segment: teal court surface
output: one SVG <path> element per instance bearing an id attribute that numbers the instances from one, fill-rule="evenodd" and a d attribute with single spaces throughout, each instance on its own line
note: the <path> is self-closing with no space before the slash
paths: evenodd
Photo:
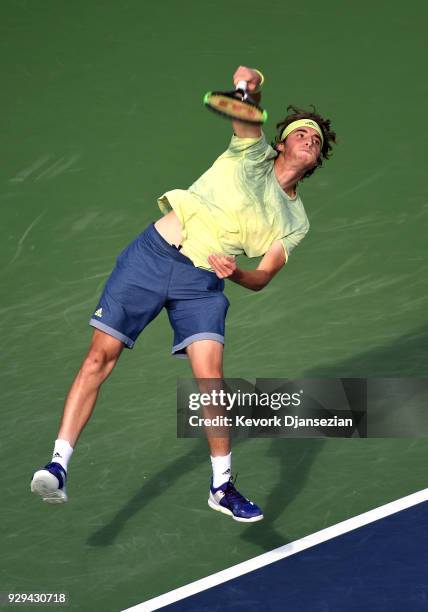
<path id="1" fill-rule="evenodd" d="M 176 439 L 176 380 L 191 375 L 187 362 L 169 357 L 172 335 L 164 312 L 147 328 L 132 351 L 126 351 L 101 391 L 94 415 L 77 445 L 69 468 L 69 504 L 48 507 L 28 491 L 32 472 L 49 461 L 65 396 L 92 337 L 88 321 L 120 250 L 160 214 L 155 199 L 169 189 L 188 187 L 227 148 L 232 131 L 228 122 L 203 109 L 202 98 L 207 90 L 230 88 L 233 72 L 239 64 L 257 67 L 266 75 L 262 101 L 270 116 L 264 130 L 270 141 L 289 104 L 315 107 L 331 120 L 339 141 L 331 159 L 300 187 L 312 230 L 269 286 L 257 294 L 229 282 L 225 291 L 231 303 L 226 324 L 225 375 L 245 378 L 426 377 L 428 364 L 426 133 L 425 25 L 428 11 L 422 2 L 300 3 L 254 1 L 230 3 L 107 1 L 4 0 L 0 6 L 2 162 L 0 166 L 1 338 L 1 592 L 67 592 L 70 610 L 111 612 L 139 606 L 164 605 L 176 610 L 419 611 L 428 599 L 427 572 L 426 472 L 428 444 L 424 437 L 356 439 L 265 439 L 236 441 L 232 468 L 239 473 L 239 489 L 263 508 L 265 521 L 244 526 L 208 509 L 209 459 L 205 441 Z M 396 511 L 342 532 L 340 526 L 395 503 Z M 238 265 L 255 268 L 257 261 L 241 258 Z M 273 553 L 279 559 L 262 564 Z"/>

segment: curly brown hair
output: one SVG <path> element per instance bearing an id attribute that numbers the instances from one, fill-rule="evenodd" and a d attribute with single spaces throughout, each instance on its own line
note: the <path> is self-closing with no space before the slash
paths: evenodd
<path id="1" fill-rule="evenodd" d="M 281 141 L 280 136 L 285 127 L 296 120 L 308 118 L 316 121 L 322 131 L 324 140 L 322 148 L 319 156 L 317 165 L 306 172 L 303 177 L 303 179 L 313 174 L 317 168 L 321 167 L 324 159 L 329 159 L 332 151 L 332 143 L 336 144 L 336 133 L 330 129 L 331 123 L 329 119 L 325 119 L 317 113 L 316 108 L 312 105 L 310 105 L 313 110 L 310 111 L 290 105 L 287 108 L 287 116 L 275 126 L 278 131 L 271 145 L 278 152 L 277 146 Z"/>

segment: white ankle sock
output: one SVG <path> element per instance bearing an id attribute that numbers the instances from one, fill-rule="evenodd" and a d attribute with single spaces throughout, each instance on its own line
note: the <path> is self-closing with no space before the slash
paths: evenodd
<path id="1" fill-rule="evenodd" d="M 213 487 L 215 488 L 219 487 L 223 484 L 228 481 L 231 475 L 231 453 L 225 456 L 221 456 L 211 457 L 212 468 L 213 472 Z"/>
<path id="2" fill-rule="evenodd" d="M 54 449 L 52 457 L 52 462 L 59 463 L 67 472 L 67 466 L 73 452 L 73 449 L 70 445 L 68 441 L 61 439 L 57 439 L 55 442 Z"/>

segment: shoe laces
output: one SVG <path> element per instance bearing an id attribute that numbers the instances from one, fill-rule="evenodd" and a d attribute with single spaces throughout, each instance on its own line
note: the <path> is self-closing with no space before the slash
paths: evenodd
<path id="1" fill-rule="evenodd" d="M 226 485 L 224 492 L 227 496 L 230 501 L 242 502 L 242 501 L 246 502 L 248 501 L 242 494 L 238 492 L 235 486 L 237 479 L 238 474 L 236 474 L 234 478 L 230 477 L 230 478 Z"/>

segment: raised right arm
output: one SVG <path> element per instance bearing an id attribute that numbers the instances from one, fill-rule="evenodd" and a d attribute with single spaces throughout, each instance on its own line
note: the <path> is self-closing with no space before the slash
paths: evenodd
<path id="1" fill-rule="evenodd" d="M 258 88 L 261 82 L 261 77 L 258 72 L 250 68 L 243 66 L 239 66 L 233 76 L 233 80 L 235 88 L 239 81 L 243 80 L 248 83 L 247 88 L 252 98 L 259 104 L 261 97 L 261 93 L 254 93 Z M 241 138 L 257 138 L 261 136 L 261 129 L 260 125 L 253 125 L 236 120 L 232 120 L 232 124 L 233 130 L 235 135 Z"/>

